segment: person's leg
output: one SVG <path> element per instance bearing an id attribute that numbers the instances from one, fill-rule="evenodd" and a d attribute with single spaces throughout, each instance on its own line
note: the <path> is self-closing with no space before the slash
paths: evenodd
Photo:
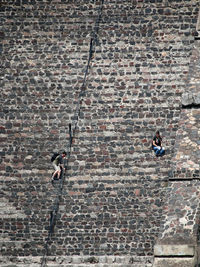
<path id="1" fill-rule="evenodd" d="M 52 179 L 53 180 L 56 175 L 59 175 L 59 166 L 58 166 L 54 163 L 53 162 L 53 166 L 55 170 L 53 174 Z"/>
<path id="2" fill-rule="evenodd" d="M 59 180 L 60 178 L 61 170 L 60 166 L 58 166 L 59 170 L 58 171 L 58 176 L 57 176 Z"/>
<path id="3" fill-rule="evenodd" d="M 159 154 L 159 150 L 161 150 L 157 147 L 153 147 L 153 149 L 155 152 L 156 156 L 160 155 Z"/>
<path id="4" fill-rule="evenodd" d="M 159 152 L 162 157 L 165 153 L 165 149 L 163 148 L 162 148 L 161 149 Z"/>
<path id="5" fill-rule="evenodd" d="M 52 176 L 52 180 L 55 178 L 58 173 L 57 169 L 56 172 L 55 170 Z"/>

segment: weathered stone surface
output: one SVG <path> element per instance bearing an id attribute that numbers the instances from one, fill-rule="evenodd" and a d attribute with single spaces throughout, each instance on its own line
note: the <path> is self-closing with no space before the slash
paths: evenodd
<path id="1" fill-rule="evenodd" d="M 175 152 L 172 163 L 172 178 L 194 178 L 199 177 L 200 165 L 199 166 L 200 155 L 199 151 L 200 145 L 199 141 L 200 139 L 199 122 L 200 124 L 200 111 L 198 107 L 200 98 L 200 81 L 199 77 L 200 65 L 200 45 L 197 40 L 195 44 L 193 52 L 191 57 L 190 70 L 188 74 L 187 84 L 187 88 L 190 90 L 183 95 L 183 99 L 186 94 L 185 106 L 189 105 L 190 109 L 184 109 L 181 111 L 179 124 L 177 133 L 176 137 L 175 148 Z M 188 102 L 187 97 L 192 98 L 192 100 Z"/>
<path id="2" fill-rule="evenodd" d="M 158 241 L 158 245 L 165 245 L 169 244 L 180 245 L 190 245 L 194 246 L 197 242 L 197 233 L 199 217 L 198 209 L 199 207 L 199 196 L 200 192 L 199 187 L 199 181 L 181 181 L 179 182 L 175 182 L 168 184 L 168 196 L 167 201 L 164 207 L 163 219 L 161 227 L 161 231 L 160 236 Z"/>
<path id="3" fill-rule="evenodd" d="M 153 266 L 157 267 L 174 266 L 196 266 L 199 262 L 198 253 L 198 244 L 199 212 L 199 193 L 199 180 L 192 181 L 195 177 L 199 179 L 199 143 L 199 128 L 200 112 L 199 108 L 200 98 L 199 88 L 200 82 L 199 76 L 200 64 L 200 46 L 198 42 L 196 42 L 192 55 L 190 65 L 190 70 L 187 79 L 187 91 L 182 96 L 182 104 L 184 109 L 181 111 L 179 125 L 176 138 L 175 151 L 172 163 L 172 171 L 170 176 L 171 180 L 168 189 L 168 199 L 163 216 L 163 221 L 161 224 L 161 233 L 154 248 L 154 252 L 155 258 Z M 180 182 L 174 182 L 173 179 L 180 179 Z"/>
<path id="4" fill-rule="evenodd" d="M 172 257 L 179 256 L 186 256 L 190 257 L 195 255 L 196 251 L 196 247 L 191 245 L 185 245 L 187 244 L 181 245 L 173 245 L 175 244 L 163 245 L 162 244 L 160 245 L 158 244 L 154 246 L 154 256 L 174 256 Z"/>
<path id="5" fill-rule="evenodd" d="M 182 105 L 186 106 L 190 106 L 190 105 L 194 104 L 194 97 L 192 93 L 183 93 L 182 98 Z"/>
<path id="6" fill-rule="evenodd" d="M 133 265 L 136 267 L 152 267 L 153 262 L 153 258 L 151 257 L 140 257 L 134 256 L 136 257 L 126 256 L 94 256 L 96 257 L 82 256 L 48 256 L 46 259 L 47 265 L 53 267 L 57 266 L 78 267 L 84 267 L 88 266 L 95 267 L 110 267 L 108 266 L 117 267 L 132 267 Z M 11 257 L 0 257 L 0 262 L 2 267 L 7 267 L 12 265 L 13 263 L 13 266 L 37 266 L 41 265 L 42 259 L 42 257 L 18 257 L 17 258 Z"/>
<path id="7" fill-rule="evenodd" d="M 195 108 L 195 105 L 199 105 L 200 103 L 200 93 L 196 93 L 188 92 L 189 93 L 184 93 L 182 96 L 182 104 L 184 107 L 191 106 L 193 105 Z"/>
<path id="8" fill-rule="evenodd" d="M 195 257 L 189 258 L 183 258 L 179 257 L 181 258 L 155 258 L 154 262 L 153 267 L 192 267 L 196 266 L 197 262 L 197 259 Z"/>
<path id="9" fill-rule="evenodd" d="M 196 105 L 200 105 L 200 93 L 199 93 L 195 95 L 194 96 L 194 104 Z"/>
<path id="10" fill-rule="evenodd" d="M 60 151 L 68 148 L 69 124 L 76 128 L 63 195 L 60 199 L 57 221 L 49 252 L 56 257 L 64 255 L 73 256 L 79 261 L 76 255 L 87 255 L 94 257 L 101 255 L 131 255 L 132 262 L 118 263 L 124 266 L 132 264 L 144 267 L 146 263 L 143 256 L 153 256 L 153 246 L 158 235 L 163 207 L 166 200 L 167 179 L 170 166 L 181 109 L 181 95 L 186 89 L 185 79 L 194 42 L 193 38 L 198 10 L 197 0 L 187 1 L 123 1 L 117 0 L 105 1 L 98 36 L 98 42 L 90 65 L 84 92 L 79 96 L 83 81 L 89 53 L 90 42 L 95 26 L 101 1 L 80 0 L 76 1 L 58 0 L 48 1 L 14 1 L 5 1 L 0 11 L 2 25 L 0 40 L 0 49 L 2 66 L 0 98 L 1 168 L 1 195 L 13 208 L 12 218 L 0 218 L 2 234 L 1 255 L 16 255 L 15 262 L 21 256 L 25 257 L 43 255 L 50 222 L 50 212 L 55 206 L 59 192 L 58 181 L 52 186 L 49 182 L 52 170 L 50 159 L 52 151 Z M 161 129 L 164 144 L 167 149 L 165 157 L 157 159 L 151 152 L 151 139 L 156 129 Z M 111 257 L 108 262 L 99 264 L 116 265 Z M 18 210 L 25 216 L 17 217 Z M 62 264 L 62 257 L 56 264 Z M 138 264 L 136 255 L 141 258 Z M 2 206 L 1 214 L 6 209 Z"/>
<path id="11" fill-rule="evenodd" d="M 153 266 L 157 267 L 174 266 L 194 266 L 197 262 L 198 231 L 199 217 L 199 208 L 200 204 L 199 197 L 200 192 L 199 187 L 200 186 L 199 181 L 182 181 L 178 182 L 171 182 L 168 186 L 168 196 L 167 201 L 164 207 L 163 219 L 161 224 L 160 235 L 158 239 L 154 248 L 155 261 Z"/>

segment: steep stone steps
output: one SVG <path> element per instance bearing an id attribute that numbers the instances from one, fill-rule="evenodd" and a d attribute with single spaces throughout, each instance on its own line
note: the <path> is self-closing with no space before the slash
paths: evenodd
<path id="1" fill-rule="evenodd" d="M 104 264 L 92 264 L 88 265 L 88 263 L 84 264 L 85 263 L 77 264 L 59 264 L 49 264 L 48 262 L 48 266 L 51 267 L 84 267 L 89 267 L 87 266 L 96 267 L 131 267 L 133 266 L 132 262 L 131 264 L 109 264 L 111 263 L 107 264 L 103 263 Z M 38 263 L 29 265 L 31 264 L 30 263 L 26 264 L 23 263 L 22 265 L 17 265 L 3 264 L 2 267 L 11 267 L 9 266 L 18 267 L 30 267 L 28 266 L 34 267 L 38 267 Z M 151 267 L 154 265 L 150 264 L 144 265 L 144 263 L 139 264 L 141 263 L 135 264 L 134 262 L 134 267 Z"/>
<path id="2" fill-rule="evenodd" d="M 3 52 L 3 76 L 4 74 L 3 84 L 7 90 L 1 90 L 1 113 L 5 115 L 1 119 L 1 131 L 3 135 L 1 139 L 4 144 L 2 148 L 4 152 L 4 161 L 8 163 L 2 166 L 2 174 L 6 176 L 14 175 L 10 170 L 15 168 L 16 176 L 21 176 L 29 174 L 28 170 L 32 169 L 32 172 L 41 176 L 42 169 L 45 170 L 50 166 L 45 162 L 49 162 L 50 154 L 55 150 L 61 150 L 67 144 L 68 127 L 69 123 L 74 119 L 78 100 L 77 98 L 81 87 L 88 58 L 90 42 L 90 37 L 97 14 L 98 4 L 82 1 L 69 5 L 66 9 L 66 4 L 56 3 L 50 7 L 40 1 L 36 4 L 18 3 L 14 1 L 11 6 L 9 2 L 1 7 L 2 20 L 7 22 L 3 24 L 4 39 Z M 64 10 L 68 17 L 62 17 Z M 85 8 L 87 4 L 90 8 L 92 9 Z M 12 35 L 7 33 L 12 30 Z M 10 159 L 10 153 L 14 158 Z M 57 143 L 52 140 L 59 140 Z"/>
<path id="3" fill-rule="evenodd" d="M 135 256 L 131 261 L 133 266 L 149 266 L 142 256 L 153 255 L 153 246 L 158 235 L 167 186 L 166 178 L 170 165 L 180 112 L 180 97 L 183 90 L 193 39 L 192 33 L 195 28 L 196 1 L 171 1 L 166 5 L 157 1 L 105 1 L 99 31 L 98 45 L 90 66 L 86 89 L 73 145 L 69 167 L 61 198 L 55 230 L 49 250 L 51 255 L 128 255 L 139 255 L 140 259 Z M 3 89 L 1 95 L 2 117 L 1 121 L 3 160 L 1 165 L 3 185 L 3 197 L 8 200 L 1 207 L 1 213 L 10 218 L 1 218 L 4 240 L 3 255 L 16 255 L 15 263 L 20 255 L 43 255 L 45 241 L 49 228 L 49 217 L 57 195 L 58 181 L 52 186 L 49 180 L 52 170 L 49 154 L 54 150 L 63 150 L 68 140 L 69 123 L 74 127 L 74 115 L 88 57 L 91 33 L 94 28 L 100 1 L 52 1 L 51 5 L 47 2 L 35 0 L 33 5 L 28 4 L 24 5 L 25 1 L 14 1 L 13 6 L 3 8 L 3 29 L 5 37 L 3 41 Z M 157 127 L 162 130 L 169 152 L 161 159 L 155 159 L 150 148 L 150 141 Z M 58 261 L 49 259 L 49 264 L 55 265 L 90 266 L 80 260 Z M 120 264 L 127 267 L 131 262 L 99 260 L 98 266 Z M 10 212 L 5 212 L 7 204 L 11 205 Z"/>
<path id="4" fill-rule="evenodd" d="M 59 266 L 76 267 L 83 267 L 87 266 L 96 267 L 105 267 L 109 266 L 114 267 L 126 267 L 133 266 L 133 260 L 134 262 L 134 266 L 137 267 L 152 267 L 152 263 L 153 261 L 152 257 L 133 257 L 135 258 L 129 256 L 125 257 L 115 256 L 100 256 L 98 257 L 94 256 L 88 257 L 90 256 L 77 256 L 73 257 L 62 256 L 58 257 L 47 257 L 45 262 L 49 265 L 47 266 L 55 267 Z M 0 261 L 2 263 L 2 267 L 7 267 L 11 265 L 16 266 L 12 264 L 14 263 L 15 264 L 17 259 L 17 265 L 18 266 L 37 266 L 41 265 L 42 257 L 19 257 L 16 259 L 12 257 L 2 257 L 1 256 Z"/>
<path id="5" fill-rule="evenodd" d="M 142 255 L 152 255 L 150 247 L 152 246 L 155 236 L 159 233 L 160 213 L 162 209 L 162 203 L 159 201 L 165 196 L 166 185 L 160 181 L 152 181 L 145 179 L 139 179 L 138 181 L 123 179 L 116 181 L 110 180 L 110 184 L 107 180 L 92 181 L 74 180 L 71 177 L 65 184 L 62 201 L 60 204 L 61 210 L 59 214 L 59 219 L 55 231 L 55 236 L 52 237 L 52 246 L 49 248 L 52 253 L 60 254 L 65 248 L 77 254 L 83 249 L 87 254 L 88 246 L 96 254 L 103 253 L 104 248 L 109 253 L 110 249 L 114 249 L 118 253 L 122 254 L 124 249 L 129 250 L 133 253 L 138 253 Z M 141 247 L 137 246 L 139 239 L 144 245 Z M 62 240 L 66 232 L 68 237 Z M 73 248 L 73 244 L 77 244 L 76 248 Z M 116 242 L 115 246 L 112 242 Z M 91 243 L 95 245 L 88 245 Z M 64 233 L 62 229 L 65 229 Z"/>
<path id="6" fill-rule="evenodd" d="M 18 184 L 15 177 L 13 180 L 9 180 L 1 181 L 1 199 L 0 212 L 1 216 L 0 220 L 1 230 L 1 237 L 0 241 L 1 245 L 1 255 L 25 256 L 26 255 L 43 255 L 44 247 L 44 241 L 47 237 L 50 223 L 50 212 L 53 208 L 55 204 L 55 200 L 57 196 L 57 192 L 56 188 L 54 189 L 49 181 L 49 177 L 42 177 L 41 180 L 35 177 L 31 179 L 25 179 L 18 178 Z"/>

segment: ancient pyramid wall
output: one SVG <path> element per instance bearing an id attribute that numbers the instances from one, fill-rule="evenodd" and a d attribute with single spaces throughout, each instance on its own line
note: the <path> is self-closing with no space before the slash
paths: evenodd
<path id="1" fill-rule="evenodd" d="M 50 184 L 51 171 L 50 156 L 53 151 L 67 149 L 70 123 L 73 131 L 76 126 L 67 173 L 59 205 L 59 210 L 52 242 L 49 246 L 49 255 L 61 256 L 66 255 L 102 256 L 108 255 L 152 257 L 154 244 L 158 235 L 166 193 L 181 109 L 181 95 L 185 90 L 189 68 L 190 58 L 194 44 L 194 35 L 198 11 L 198 1 L 120 1 L 116 0 L 104 1 L 96 46 L 89 68 L 84 93 L 80 96 L 89 54 L 90 46 L 102 1 L 31 1 L 4 1 L 0 7 L 0 13 L 2 25 L 0 34 L 1 42 L 0 48 L 2 65 L 1 93 L 1 204 L 1 256 L 43 256 L 45 244 L 49 228 L 50 212 L 54 207 L 58 195 L 59 183 Z M 156 159 L 150 150 L 151 139 L 156 129 L 160 129 L 163 136 L 166 153 L 165 157 Z"/>

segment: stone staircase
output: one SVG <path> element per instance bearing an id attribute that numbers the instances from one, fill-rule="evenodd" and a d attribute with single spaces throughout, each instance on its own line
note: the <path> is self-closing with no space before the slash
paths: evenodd
<path id="1" fill-rule="evenodd" d="M 73 257 L 59 256 L 57 257 L 47 257 L 46 261 L 47 265 L 47 266 L 54 267 L 61 266 L 74 267 L 78 266 L 79 267 L 84 267 L 88 266 L 95 267 L 106 267 L 110 266 L 119 267 L 128 267 L 133 266 L 133 261 L 135 267 L 151 267 L 152 265 L 152 258 L 150 257 L 143 257 L 143 261 L 141 261 L 141 257 L 133 257 L 135 258 L 129 256 L 125 257 L 114 256 L 90 257 L 85 257 L 79 256 Z M 2 267 L 15 266 L 34 266 L 32 267 L 38 266 L 41 264 L 42 258 L 40 257 L 32 257 L 28 258 L 18 257 L 17 259 L 15 258 L 7 258 L 5 262 L 2 265 Z M 13 265 L 13 262 L 16 264 L 18 265 Z"/>
<path id="2" fill-rule="evenodd" d="M 153 265 L 153 247 L 158 236 L 164 204 L 166 202 L 167 180 L 171 165 L 174 144 L 181 110 L 181 95 L 184 90 L 190 55 L 193 44 L 193 34 L 197 13 L 197 1 L 177 1 L 112 1 L 105 1 L 99 30 L 98 41 L 90 66 L 83 98 L 81 104 L 80 114 L 73 142 L 72 151 L 60 201 L 54 234 L 48 248 L 49 254 L 54 257 L 47 260 L 48 266 L 123 266 L 148 267 Z M 53 185 L 49 182 L 52 170 L 50 159 L 52 151 L 67 149 L 70 123 L 75 129 L 79 93 L 81 88 L 89 53 L 90 40 L 100 5 L 100 1 L 54 1 L 50 4 L 39 0 L 36 4 L 6 4 L 0 9 L 4 25 L 3 52 L 1 56 L 3 60 L 3 78 L 1 94 L 1 132 L 2 136 L 1 195 L 3 200 L 0 211 L 4 216 L 0 218 L 2 238 L 1 243 L 2 266 L 15 265 L 20 266 L 38 266 L 44 253 L 45 241 L 48 235 L 50 212 L 54 207 L 59 188 L 59 181 Z M 155 158 L 150 147 L 152 137 L 157 129 L 161 129 L 167 154 L 162 158 Z M 98 256 L 98 262 L 85 262 L 85 257 L 94 257 Z M 65 260 L 63 254 L 73 258 Z M 10 262 L 8 256 L 14 257 Z M 19 257 L 23 258 L 21 263 Z"/>

